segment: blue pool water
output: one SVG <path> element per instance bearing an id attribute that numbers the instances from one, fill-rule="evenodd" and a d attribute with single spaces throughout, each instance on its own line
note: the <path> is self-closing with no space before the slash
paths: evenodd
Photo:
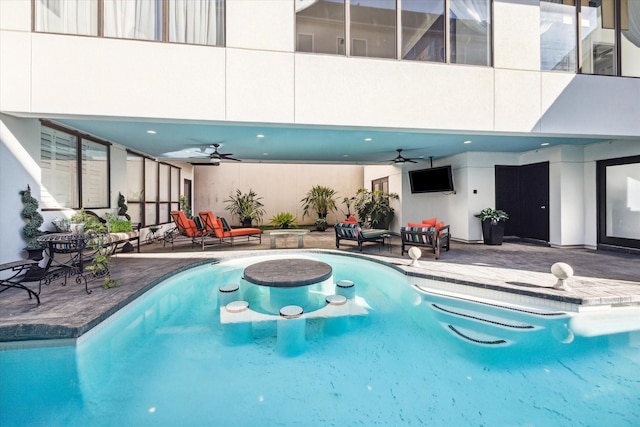
<path id="1" fill-rule="evenodd" d="M 322 260 L 333 266 L 334 280 L 352 280 L 356 285 L 355 314 L 348 318 L 307 317 L 305 346 L 298 356 L 285 355 L 277 350 L 277 320 L 254 321 L 249 329 L 252 337 L 248 342 L 229 340 L 229 324 L 221 324 L 217 298 L 222 284 L 241 283 L 241 292 L 254 303 L 268 292 L 240 280 L 245 266 L 268 258 L 241 259 L 199 267 L 175 275 L 72 346 L 0 351 L 0 426 L 20 426 L 390 426 L 636 426 L 640 424 L 640 333 L 636 331 L 606 335 L 586 336 L 575 315 L 508 310 L 494 305 L 483 305 L 416 289 L 411 278 L 378 263 L 338 255 L 306 254 L 300 257 Z M 320 302 L 333 288 L 325 284 L 311 289 L 309 312 L 322 313 Z"/>

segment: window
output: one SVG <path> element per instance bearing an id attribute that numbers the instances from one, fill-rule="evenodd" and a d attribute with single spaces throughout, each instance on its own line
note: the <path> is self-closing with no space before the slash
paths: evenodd
<path id="1" fill-rule="evenodd" d="M 621 76 L 627 76 L 640 77 L 640 1 L 634 0 L 621 0 L 621 40 L 620 45 L 621 67 Z"/>
<path id="2" fill-rule="evenodd" d="M 444 61 L 445 38 L 444 34 L 445 4 L 443 0 L 433 0 L 429 1 L 419 0 L 402 0 L 401 5 L 401 31 L 402 49 L 401 58 L 409 60 L 440 62 Z"/>
<path id="3" fill-rule="evenodd" d="M 302 52 L 313 52 L 313 34 L 298 33 L 297 38 L 297 51 Z"/>
<path id="4" fill-rule="evenodd" d="M 174 42 L 207 45 L 216 45 L 221 46 L 225 45 L 224 34 L 225 15 L 224 10 L 225 4 L 224 0 L 201 0 L 179 1 L 169 1 L 169 41 Z"/>
<path id="5" fill-rule="evenodd" d="M 103 0 L 104 8 L 104 36 L 109 37 L 148 40 L 162 40 L 162 5 L 158 2 L 154 0 Z"/>
<path id="6" fill-rule="evenodd" d="M 581 8 L 581 17 L 582 73 L 588 74 L 609 75 L 617 75 L 616 64 L 615 34 L 614 2 L 610 0 L 583 1 Z"/>
<path id="7" fill-rule="evenodd" d="M 389 193 L 389 186 L 388 177 L 383 177 L 385 178 L 381 178 L 373 180 L 372 181 L 372 191 L 379 190 L 385 193 Z"/>
<path id="8" fill-rule="evenodd" d="M 300 0 L 295 1 L 297 36 L 297 51 L 302 52 L 307 52 L 331 54 L 345 54 L 344 50 L 345 28 L 345 5 L 344 0 L 322 0 L 318 1 Z M 336 40 L 342 41 L 342 51 L 339 44 L 336 52 Z"/>
<path id="9" fill-rule="evenodd" d="M 129 208 L 128 212 L 131 216 L 133 222 L 141 222 L 143 226 L 147 226 L 171 222 L 170 211 L 179 209 L 180 173 L 180 168 L 164 163 L 158 162 L 152 159 L 127 150 L 127 203 Z"/>
<path id="10" fill-rule="evenodd" d="M 296 52 L 328 53 L 357 57 L 368 57 L 492 66 L 492 0 L 296 0 Z M 345 48 L 345 40 L 350 41 Z"/>
<path id="11" fill-rule="evenodd" d="M 602 160 L 597 162 L 596 176 L 598 185 L 597 199 L 598 207 L 598 245 L 608 245 L 640 249 L 640 156 Z"/>
<path id="12" fill-rule="evenodd" d="M 541 70 L 580 72 L 586 74 L 640 77 L 640 0 L 541 0 L 540 6 L 541 20 L 540 26 L 541 38 Z"/>
<path id="13" fill-rule="evenodd" d="M 41 128 L 41 162 L 42 184 L 41 196 L 43 209 L 80 208 L 104 208 L 109 207 L 110 184 L 109 179 L 109 143 L 82 136 L 75 131 L 47 122 Z"/>
<path id="14" fill-rule="evenodd" d="M 574 72 L 577 70 L 576 61 L 577 57 L 576 50 L 577 42 L 576 19 L 577 21 L 576 9 L 574 0 L 565 1 L 549 0 L 541 0 L 540 5 L 540 9 L 541 21 L 540 25 L 541 59 L 541 70 L 567 71 Z"/>
<path id="15" fill-rule="evenodd" d="M 450 10 L 450 47 L 451 51 L 450 58 L 451 63 L 479 65 L 491 65 L 491 0 L 449 0 Z"/>
<path id="16" fill-rule="evenodd" d="M 40 32 L 64 33 L 132 39 L 221 46 L 224 45 L 225 21 L 225 0 L 35 0 L 34 30 Z"/>
<path id="17" fill-rule="evenodd" d="M 353 48 L 350 56 L 362 56 L 382 58 L 396 58 L 396 2 L 393 0 L 358 0 L 350 2 L 350 31 Z"/>
<path id="18" fill-rule="evenodd" d="M 55 33 L 98 36 L 98 0 L 35 0 L 35 31 Z"/>
<path id="19" fill-rule="evenodd" d="M 109 207 L 108 195 L 105 184 L 109 182 L 109 146 L 83 138 L 81 143 L 82 149 L 82 168 L 81 172 L 82 194 L 82 207 Z"/>

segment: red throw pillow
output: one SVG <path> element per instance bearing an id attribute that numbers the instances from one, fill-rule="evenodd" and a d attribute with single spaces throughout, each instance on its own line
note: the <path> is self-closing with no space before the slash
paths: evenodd
<path id="1" fill-rule="evenodd" d="M 428 219 L 423 219 L 422 222 L 424 224 L 423 227 L 427 226 L 428 227 L 435 227 L 435 226 L 437 222 L 437 218 L 435 217 Z"/>
<path id="2" fill-rule="evenodd" d="M 358 222 L 356 218 L 352 215 L 347 218 L 347 219 L 342 221 L 342 223 L 347 224 L 357 224 Z"/>
<path id="3" fill-rule="evenodd" d="M 428 227 L 428 225 L 421 223 L 411 223 L 411 222 L 406 225 L 410 228 L 419 228 L 419 229 Z"/>
<path id="4" fill-rule="evenodd" d="M 444 222 L 438 222 L 435 226 L 436 229 L 443 227 L 445 225 Z"/>

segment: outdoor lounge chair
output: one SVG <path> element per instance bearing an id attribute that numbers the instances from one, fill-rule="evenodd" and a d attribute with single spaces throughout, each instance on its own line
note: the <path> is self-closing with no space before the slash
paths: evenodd
<path id="1" fill-rule="evenodd" d="M 408 247 L 415 246 L 430 247 L 435 255 L 435 259 L 439 259 L 442 248 L 449 252 L 450 246 L 450 226 L 443 223 L 445 222 L 438 222 L 433 226 L 425 220 L 421 223 L 408 223 L 408 227 L 401 227 L 401 255 L 408 251 Z"/>
<path id="2" fill-rule="evenodd" d="M 374 229 L 364 229 L 357 223 L 343 222 L 334 225 L 336 236 L 336 248 L 339 248 L 340 240 L 349 240 L 357 242 L 358 248 L 362 253 L 363 243 L 371 242 L 372 243 L 377 243 L 381 245 L 385 245 L 385 240 L 390 234 L 390 230 Z"/>
<path id="3" fill-rule="evenodd" d="M 205 246 L 204 240 L 207 234 L 205 230 L 198 229 L 195 222 L 192 220 L 187 218 L 183 211 L 175 211 L 171 211 L 171 216 L 176 226 L 179 235 L 191 239 L 192 245 L 196 243 L 201 244 L 203 251 Z M 172 248 L 173 250 L 173 243 L 174 239 L 171 239 Z"/>
<path id="4" fill-rule="evenodd" d="M 247 241 L 253 238 L 258 240 L 261 243 L 262 230 L 258 228 L 247 227 L 243 228 L 231 228 L 227 225 L 225 228 L 226 222 L 223 218 L 217 218 L 213 212 L 209 211 L 200 211 L 199 216 L 205 228 L 206 235 L 219 239 L 220 244 L 228 241 L 232 246 L 235 239 L 239 237 L 247 237 Z"/>

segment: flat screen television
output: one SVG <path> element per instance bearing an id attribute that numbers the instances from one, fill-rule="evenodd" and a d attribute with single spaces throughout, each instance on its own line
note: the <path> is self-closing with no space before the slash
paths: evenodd
<path id="1" fill-rule="evenodd" d="M 409 176 L 411 191 L 413 193 L 446 192 L 454 192 L 454 187 L 451 166 L 444 166 L 442 167 L 438 167 L 426 169 L 409 171 Z"/>

